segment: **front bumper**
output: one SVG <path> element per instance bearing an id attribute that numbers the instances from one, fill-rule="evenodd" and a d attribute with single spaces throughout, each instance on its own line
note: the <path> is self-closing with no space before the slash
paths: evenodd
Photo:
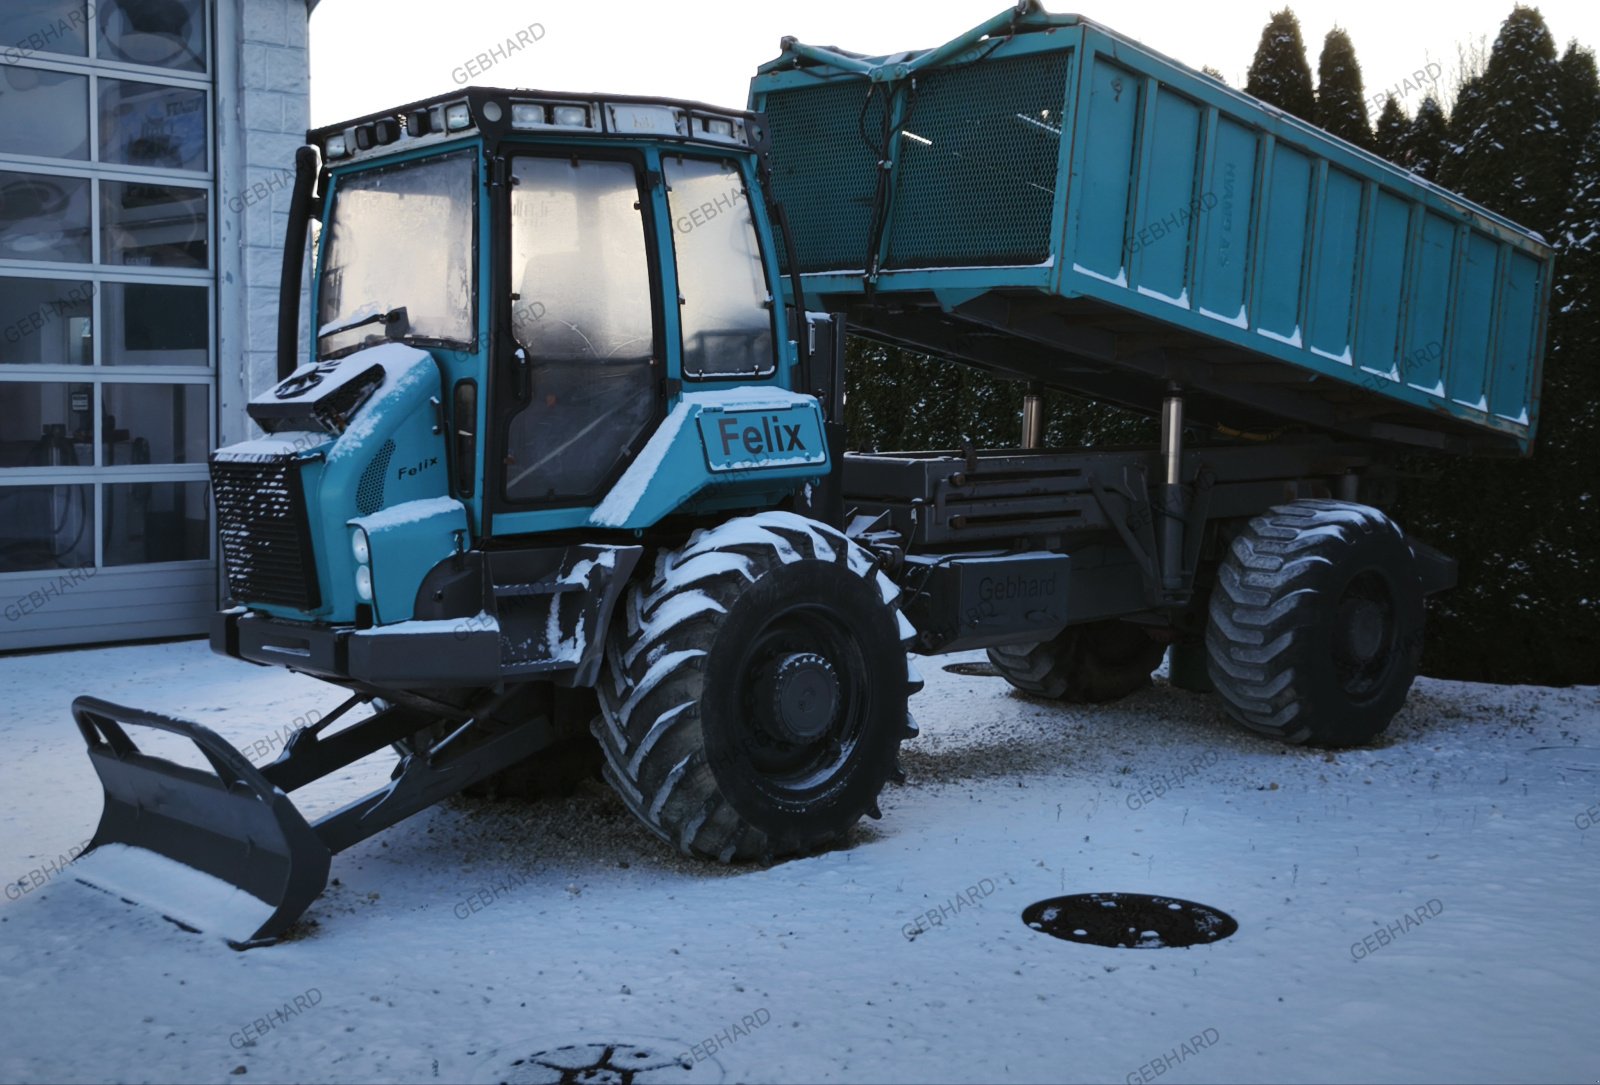
<path id="1" fill-rule="evenodd" d="M 239 609 L 214 614 L 210 635 L 211 648 L 220 654 L 264 665 L 276 665 L 325 678 L 357 681 L 387 688 L 414 689 L 492 685 L 508 677 L 502 664 L 499 630 L 478 628 L 472 620 L 412 622 L 364 630 L 353 627 L 287 621 Z"/>
<path id="2" fill-rule="evenodd" d="M 397 690 L 482 687 L 523 680 L 548 680 L 564 686 L 593 686 L 598 679 L 610 617 L 644 550 L 641 546 L 577 545 L 485 554 L 475 552 L 440 563 L 424 580 L 418 597 L 459 612 L 477 608 L 473 616 L 424 618 L 371 627 L 287 620 L 237 607 L 214 615 L 210 640 L 214 652 L 264 665 L 277 665 L 324 678 Z"/>

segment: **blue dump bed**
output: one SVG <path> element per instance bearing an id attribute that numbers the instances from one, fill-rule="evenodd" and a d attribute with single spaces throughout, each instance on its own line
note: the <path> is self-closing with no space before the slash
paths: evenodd
<path id="1" fill-rule="evenodd" d="M 766 114 L 774 192 L 786 208 L 793 250 L 782 255 L 802 273 L 808 303 L 847 313 L 855 331 L 1005 373 L 1151 411 L 1174 381 L 1186 391 L 1189 417 L 1256 432 L 1296 424 L 1389 442 L 1472 451 L 1530 451 L 1536 419 L 1553 252 L 1537 235 L 1301 121 L 1078 16 L 1049 14 L 1025 5 L 938 49 L 875 58 L 785 40 L 783 52 L 751 80 L 751 107 Z"/>

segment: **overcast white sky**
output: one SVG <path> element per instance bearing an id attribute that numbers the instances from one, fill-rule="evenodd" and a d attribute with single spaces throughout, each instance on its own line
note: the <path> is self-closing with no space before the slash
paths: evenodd
<path id="1" fill-rule="evenodd" d="M 781 35 L 873 54 L 938 45 L 1004 8 L 1004 0 L 806 0 L 802 2 L 594 0 L 323 0 L 311 18 L 312 122 L 320 126 L 456 88 L 453 72 L 469 58 L 538 21 L 545 36 L 472 81 L 481 85 L 662 95 L 743 107 L 754 67 L 778 54 Z M 1314 72 L 1324 34 L 1338 24 L 1352 34 L 1369 96 L 1436 61 L 1448 81 L 1457 65 L 1458 45 L 1494 37 L 1513 0 L 1456 0 L 1448 4 L 1370 0 L 1302 0 L 1291 4 L 1301 22 Z M 1235 86 L 1240 87 L 1262 28 L 1281 0 L 1216 8 L 1190 0 L 1147 0 L 1131 3 L 1085 0 L 1075 10 L 1194 67 L 1213 65 Z M 1592 0 L 1548 0 L 1538 5 L 1562 48 L 1573 37 L 1589 47 L 1600 45 L 1600 4 Z M 1050 11 L 1074 11 L 1070 0 L 1046 1 Z M 1412 111 L 1420 97 L 1404 102 Z"/>

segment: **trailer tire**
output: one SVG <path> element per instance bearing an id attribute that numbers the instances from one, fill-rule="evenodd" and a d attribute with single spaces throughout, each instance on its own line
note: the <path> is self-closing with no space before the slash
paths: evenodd
<path id="1" fill-rule="evenodd" d="M 988 658 L 1014 688 L 1029 694 L 1076 704 L 1099 704 L 1119 700 L 1151 684 L 1151 674 L 1160 664 L 1167 645 L 1151 638 L 1141 625 L 1114 620 L 1070 626 L 1049 641 L 999 646 L 988 650 Z"/>
<path id="2" fill-rule="evenodd" d="M 886 781 L 898 777 L 898 744 L 915 732 L 905 706 L 914 684 L 904 651 L 913 630 L 893 605 L 899 591 L 864 550 L 831 528 L 789 512 L 766 512 L 699 531 L 680 549 L 660 555 L 650 580 L 632 584 L 614 621 L 599 687 L 600 711 L 592 727 L 605 755 L 604 774 L 623 801 L 646 827 L 681 853 L 724 861 L 778 858 L 822 849 L 842 838 L 863 815 L 879 816 L 878 797 Z"/>
<path id="3" fill-rule="evenodd" d="M 1423 590 L 1417 563 L 1401 529 L 1381 511 L 1368 506 L 1332 500 L 1298 500 L 1256 516 L 1234 540 L 1212 590 L 1206 638 L 1210 676 L 1229 714 L 1244 726 L 1289 743 L 1331 747 L 1360 746 L 1381 734 L 1401 707 L 1417 671 L 1422 646 Z"/>

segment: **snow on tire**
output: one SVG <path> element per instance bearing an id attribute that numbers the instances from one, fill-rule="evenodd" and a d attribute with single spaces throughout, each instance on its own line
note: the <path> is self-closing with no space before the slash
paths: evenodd
<path id="1" fill-rule="evenodd" d="M 1406 699 L 1421 656 L 1424 594 L 1415 557 L 1400 528 L 1381 511 L 1364 505 L 1330 500 L 1296 500 L 1254 518 L 1233 542 L 1212 590 L 1206 641 L 1210 676 L 1229 713 L 1246 727 L 1297 745 L 1360 746 L 1383 732 Z"/>
<path id="2" fill-rule="evenodd" d="M 650 830 L 684 854 L 728 861 L 777 857 L 817 850 L 842 837 L 865 813 L 877 817 L 877 795 L 897 770 L 898 744 L 912 733 L 906 700 L 917 684 L 904 655 L 913 630 L 894 605 L 899 591 L 864 550 L 830 527 L 791 513 L 765 512 L 696 532 L 681 549 L 660 555 L 651 578 L 631 586 L 611 632 L 599 689 L 601 711 L 592 727 L 605 755 L 605 776 L 628 807 Z"/>

